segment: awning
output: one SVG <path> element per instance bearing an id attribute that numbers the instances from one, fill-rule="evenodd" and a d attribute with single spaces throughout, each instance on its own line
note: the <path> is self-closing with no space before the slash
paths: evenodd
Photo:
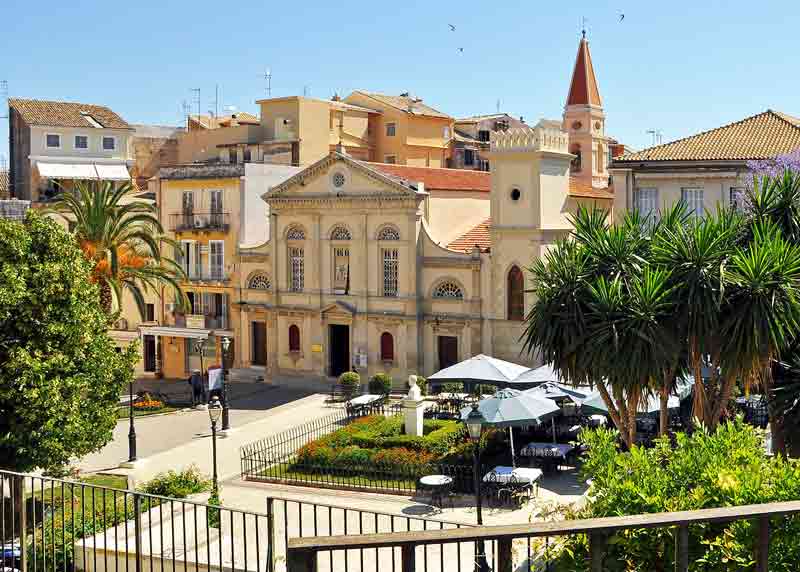
<path id="1" fill-rule="evenodd" d="M 104 164 L 86 163 L 78 164 L 60 163 L 41 161 L 37 161 L 36 166 L 41 177 L 52 179 L 91 179 L 130 181 L 130 177 L 127 168 L 124 164 Z"/>
<path id="2" fill-rule="evenodd" d="M 207 329 L 200 329 L 162 326 L 140 326 L 139 329 L 142 335 L 147 335 L 195 339 L 207 339 L 211 331 Z"/>

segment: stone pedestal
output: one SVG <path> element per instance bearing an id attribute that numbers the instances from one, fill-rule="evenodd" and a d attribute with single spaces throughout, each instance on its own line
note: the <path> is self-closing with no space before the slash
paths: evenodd
<path id="1" fill-rule="evenodd" d="M 409 384 L 410 388 L 408 394 L 402 401 L 404 413 L 404 420 L 405 434 L 412 436 L 423 436 L 424 402 L 419 388 L 416 384 L 417 376 L 411 375 L 409 378 Z"/>

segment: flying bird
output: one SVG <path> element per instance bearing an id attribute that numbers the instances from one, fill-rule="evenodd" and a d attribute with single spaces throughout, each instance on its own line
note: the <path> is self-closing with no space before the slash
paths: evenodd
<path id="1" fill-rule="evenodd" d="M 621 13 L 619 19 L 620 23 L 621 22 L 624 20 L 625 16 L 625 14 L 623 13 Z"/>
<path id="2" fill-rule="evenodd" d="M 464 52 L 464 48 L 463 47 L 459 47 L 458 50 L 461 54 L 462 53 Z"/>
<path id="3" fill-rule="evenodd" d="M 448 25 L 450 29 L 450 31 L 454 31 L 456 30 L 456 26 L 451 24 L 448 24 Z"/>

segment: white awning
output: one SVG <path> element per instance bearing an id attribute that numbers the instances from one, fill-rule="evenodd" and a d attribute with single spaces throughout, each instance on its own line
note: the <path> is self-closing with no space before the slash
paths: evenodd
<path id="1" fill-rule="evenodd" d="M 90 163 L 75 164 L 50 162 L 46 161 L 37 161 L 36 166 L 41 177 L 52 179 L 90 179 L 113 180 L 130 180 L 130 176 L 128 172 L 127 167 L 123 164 L 109 164 L 109 165 Z"/>
<path id="2" fill-rule="evenodd" d="M 196 339 L 207 339 L 210 332 L 210 330 L 204 329 L 200 329 L 160 326 L 140 326 L 139 329 L 142 335 L 150 335 L 168 337 L 172 337 Z"/>

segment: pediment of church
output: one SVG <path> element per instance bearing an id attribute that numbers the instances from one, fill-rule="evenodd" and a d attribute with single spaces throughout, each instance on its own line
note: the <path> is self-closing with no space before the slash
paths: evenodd
<path id="1" fill-rule="evenodd" d="M 344 316 L 351 317 L 355 315 L 356 311 L 355 307 L 345 302 L 337 301 L 326 306 L 321 309 L 321 316 Z"/>

